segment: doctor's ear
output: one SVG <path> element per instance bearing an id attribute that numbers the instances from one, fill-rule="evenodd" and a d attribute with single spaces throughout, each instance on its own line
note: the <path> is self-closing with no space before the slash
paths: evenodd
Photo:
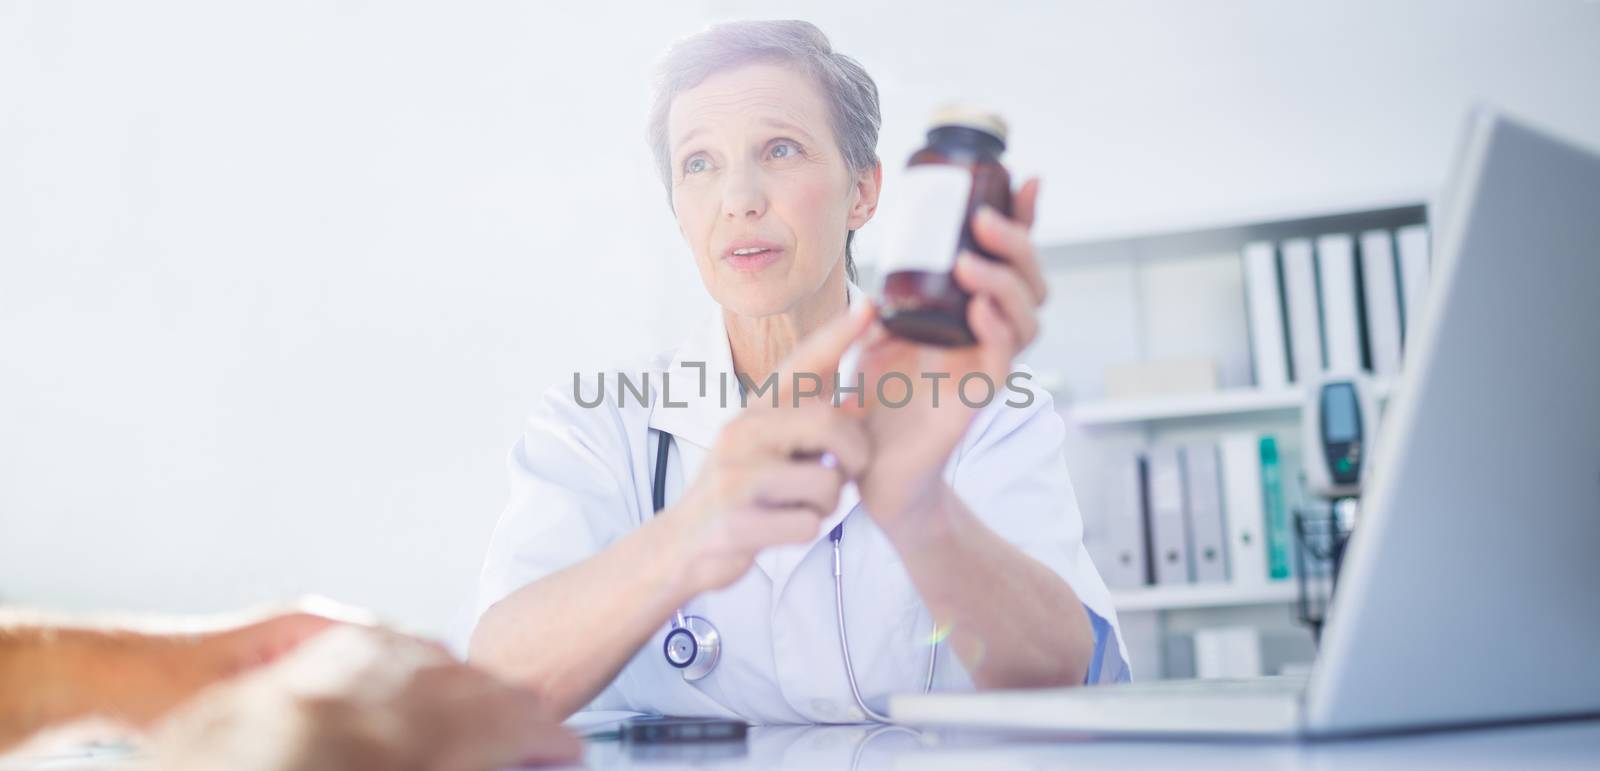
<path id="1" fill-rule="evenodd" d="M 858 230 L 871 220 L 877 208 L 882 181 L 882 163 L 874 163 L 872 169 L 863 171 L 855 175 L 853 182 L 853 191 L 855 200 L 851 208 L 847 222 L 849 230 Z"/>

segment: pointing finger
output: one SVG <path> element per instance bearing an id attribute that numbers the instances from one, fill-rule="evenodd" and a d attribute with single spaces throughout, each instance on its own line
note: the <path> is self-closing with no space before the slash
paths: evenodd
<path id="1" fill-rule="evenodd" d="M 821 379 L 823 395 L 831 392 L 833 376 L 846 349 L 870 327 L 876 311 L 870 301 L 862 301 L 846 314 L 830 321 L 804 338 L 776 369 L 778 388 L 781 396 L 791 396 L 786 389 L 794 383 L 796 373 L 815 376 Z"/>

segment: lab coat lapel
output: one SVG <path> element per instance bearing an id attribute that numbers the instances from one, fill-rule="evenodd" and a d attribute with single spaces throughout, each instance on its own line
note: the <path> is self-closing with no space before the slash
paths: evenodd
<path id="1" fill-rule="evenodd" d="M 831 529 L 840 523 L 854 511 L 861 499 L 854 483 L 849 483 L 841 491 L 839 504 L 831 515 L 823 520 L 816 535 L 809 542 L 772 547 L 759 552 L 755 558 L 756 564 L 773 580 L 772 595 L 774 604 L 779 601 L 791 577 L 803 559 L 825 538 Z"/>
<path id="2" fill-rule="evenodd" d="M 648 426 L 671 433 L 677 442 L 689 442 L 706 451 L 711 448 L 722 427 L 739 413 L 738 388 L 731 361 L 731 354 L 720 309 L 679 348 L 665 371 L 660 374 L 659 382 L 652 382 L 652 407 Z"/>

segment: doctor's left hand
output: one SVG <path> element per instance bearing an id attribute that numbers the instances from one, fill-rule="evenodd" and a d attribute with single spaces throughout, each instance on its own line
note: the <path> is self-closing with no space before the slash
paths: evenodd
<path id="1" fill-rule="evenodd" d="M 1015 193 L 1012 219 L 985 207 L 973 217 L 973 235 L 981 246 L 1001 259 L 995 262 L 967 252 L 959 257 L 954 273 L 957 282 L 972 295 L 967 319 L 978 343 L 957 349 L 923 345 L 890 336 L 879 326 L 862 353 L 860 368 L 865 378 L 868 406 L 866 423 L 876 451 L 859 484 L 866 512 L 892 537 L 902 526 L 912 525 L 942 481 L 942 469 L 983 404 L 1017 397 L 1006 388 L 1015 356 L 1037 336 L 1039 326 L 1036 310 L 1045 298 L 1046 286 L 1030 233 L 1035 214 L 1040 181 L 1031 178 Z M 898 387 L 892 373 L 903 373 L 913 385 L 908 392 Z M 885 375 L 884 402 L 878 402 L 875 385 Z"/>

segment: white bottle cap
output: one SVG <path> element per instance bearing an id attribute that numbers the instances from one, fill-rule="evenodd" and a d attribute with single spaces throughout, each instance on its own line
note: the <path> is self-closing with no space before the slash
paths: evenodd
<path id="1" fill-rule="evenodd" d="M 988 133 L 1004 143 L 1006 141 L 1008 128 L 1004 119 L 996 112 L 972 105 L 964 104 L 953 104 L 941 108 L 935 111 L 930 121 L 930 129 L 945 126 L 960 126 Z"/>

